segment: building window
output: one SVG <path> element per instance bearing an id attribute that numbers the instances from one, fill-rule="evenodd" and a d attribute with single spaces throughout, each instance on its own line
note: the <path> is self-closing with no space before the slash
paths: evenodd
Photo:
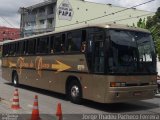
<path id="1" fill-rule="evenodd" d="M 53 26 L 53 19 L 48 19 L 48 28 L 52 28 Z"/>
<path id="2" fill-rule="evenodd" d="M 41 25 L 46 23 L 45 22 L 44 20 L 40 20 L 40 23 Z"/>
<path id="3" fill-rule="evenodd" d="M 54 9 L 53 5 L 49 6 L 48 7 L 48 15 L 51 14 L 55 13 L 53 11 L 53 7 Z"/>
<path id="4" fill-rule="evenodd" d="M 43 7 L 39 9 L 39 13 L 41 14 L 45 14 L 45 8 Z"/>

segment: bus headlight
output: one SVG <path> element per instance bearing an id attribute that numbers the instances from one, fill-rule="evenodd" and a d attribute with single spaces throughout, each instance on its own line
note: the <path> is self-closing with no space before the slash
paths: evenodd
<path id="1" fill-rule="evenodd" d="M 126 83 L 124 82 L 110 82 L 110 87 L 126 87 Z"/>

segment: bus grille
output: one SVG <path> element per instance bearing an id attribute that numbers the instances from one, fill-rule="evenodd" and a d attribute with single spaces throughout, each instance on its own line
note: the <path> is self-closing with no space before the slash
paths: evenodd
<path id="1" fill-rule="evenodd" d="M 139 83 L 141 84 L 135 83 L 129 83 L 125 85 L 129 87 L 132 86 L 148 86 L 150 84 L 148 83 Z"/>

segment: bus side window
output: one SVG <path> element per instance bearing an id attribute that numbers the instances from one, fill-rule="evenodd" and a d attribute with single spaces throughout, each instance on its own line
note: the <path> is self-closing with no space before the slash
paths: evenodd
<path id="1" fill-rule="evenodd" d="M 21 54 L 24 55 L 26 54 L 26 42 L 28 41 L 25 41 L 21 42 L 23 43 L 21 47 Z"/>
<path id="2" fill-rule="evenodd" d="M 37 53 L 39 54 L 43 54 L 48 53 L 49 47 L 49 37 L 41 37 L 43 38 L 38 38 L 37 41 Z"/>
<path id="3" fill-rule="evenodd" d="M 7 44 L 3 46 L 3 54 L 4 56 L 8 56 L 10 52 L 10 44 Z"/>
<path id="4" fill-rule="evenodd" d="M 65 51 L 65 44 L 66 38 L 66 34 L 62 34 L 61 49 L 61 52 L 64 53 Z"/>
<path id="5" fill-rule="evenodd" d="M 15 44 L 16 45 L 16 49 L 15 47 L 16 51 L 15 53 L 17 57 L 19 55 L 24 55 L 25 54 L 24 50 L 25 52 L 25 41 L 20 41 Z"/>
<path id="6" fill-rule="evenodd" d="M 24 55 L 25 53 L 25 41 L 21 41 L 19 44 L 19 55 Z"/>
<path id="7" fill-rule="evenodd" d="M 25 49 L 25 55 L 28 55 L 28 40 L 26 40 L 25 43 L 26 44 Z"/>
<path id="8" fill-rule="evenodd" d="M 70 32 L 67 34 L 67 43 L 68 41 L 67 47 L 67 51 L 70 52 L 80 52 L 81 46 L 82 33 L 81 30 L 78 30 Z"/>
<path id="9" fill-rule="evenodd" d="M 37 39 L 32 39 L 27 41 L 27 47 L 26 45 L 27 49 L 27 54 L 31 55 L 35 54 L 35 40 Z"/>
<path id="10" fill-rule="evenodd" d="M 81 48 L 81 52 L 85 52 L 86 50 L 86 44 L 87 46 L 86 37 L 86 30 L 82 30 L 82 41 Z"/>
<path id="11" fill-rule="evenodd" d="M 9 55 L 11 56 L 15 56 L 16 48 L 16 44 L 15 43 L 11 43 L 10 46 L 10 51 Z"/>
<path id="12" fill-rule="evenodd" d="M 50 53 L 53 54 L 55 52 L 54 47 L 54 36 L 51 36 L 50 39 Z"/>
<path id="13" fill-rule="evenodd" d="M 7 44 L 3 45 L 3 52 L 2 50 L 3 53 L 4 58 L 6 56 L 8 56 L 10 51 L 9 50 L 10 44 Z"/>
<path id="14" fill-rule="evenodd" d="M 20 42 L 17 42 L 16 45 L 16 55 L 20 55 Z"/>
<path id="15" fill-rule="evenodd" d="M 55 53 L 64 53 L 65 50 L 65 39 L 64 39 L 65 37 L 64 36 L 63 37 L 61 35 L 57 35 L 55 36 L 54 47 L 55 48 Z M 62 39 L 63 38 L 63 39 Z"/>

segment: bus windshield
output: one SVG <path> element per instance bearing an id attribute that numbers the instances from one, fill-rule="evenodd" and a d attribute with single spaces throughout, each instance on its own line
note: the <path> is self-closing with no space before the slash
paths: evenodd
<path id="1" fill-rule="evenodd" d="M 110 45 L 110 49 L 109 60 L 108 59 L 109 65 L 109 72 L 112 73 L 124 73 L 128 74 L 137 73 L 141 74 L 142 73 L 151 74 L 156 73 L 156 55 L 153 41 L 151 36 L 149 33 L 145 33 L 136 31 L 118 30 L 109 30 Z"/>

